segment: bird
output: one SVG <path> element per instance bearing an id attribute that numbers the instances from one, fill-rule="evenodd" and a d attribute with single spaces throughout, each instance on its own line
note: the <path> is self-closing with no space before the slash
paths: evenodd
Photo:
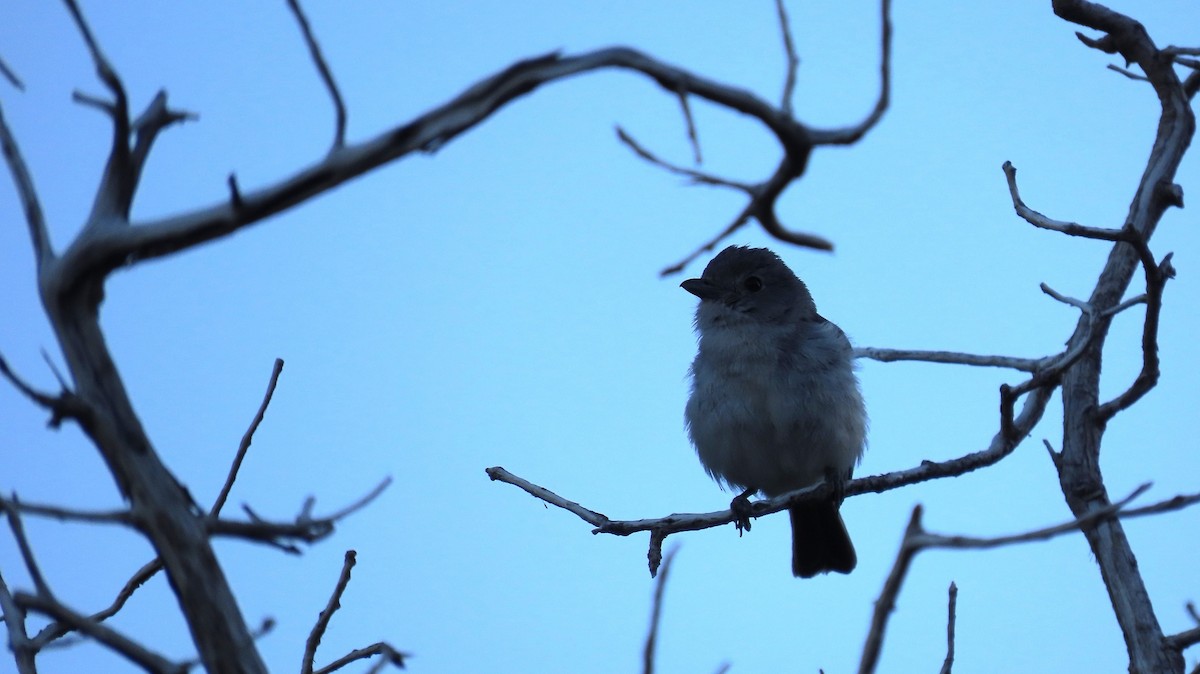
<path id="1" fill-rule="evenodd" d="M 711 260 L 699 278 L 684 280 L 680 287 L 699 298 L 694 323 L 699 348 L 689 371 L 691 388 L 685 411 L 685 427 L 704 469 L 720 486 L 743 491 L 730 506 L 739 515 L 739 529 L 749 529 L 748 496 L 760 492 L 769 497 L 828 481 L 833 486 L 831 498 L 806 501 L 789 508 L 792 537 L 792 572 L 795 577 L 809 578 L 825 572 L 851 573 L 857 563 L 857 555 L 839 510 L 845 485 L 865 452 L 868 420 L 854 364 L 852 344 L 840 328 L 819 314 L 807 287 L 775 252 L 765 248 L 729 246 Z"/>

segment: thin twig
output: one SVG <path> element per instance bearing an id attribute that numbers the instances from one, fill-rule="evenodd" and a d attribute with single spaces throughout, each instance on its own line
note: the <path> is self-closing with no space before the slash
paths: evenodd
<path id="1" fill-rule="evenodd" d="M 96 622 L 78 613 L 47 596 L 36 596 L 17 592 L 16 601 L 24 608 L 33 610 L 66 624 L 71 628 L 98 641 L 147 671 L 156 674 L 184 674 L 188 669 L 186 665 L 173 663 L 164 656 L 153 651 L 111 628 Z"/>
<path id="2" fill-rule="evenodd" d="M 752 200 L 725 229 L 678 262 L 660 271 L 660 277 L 666 277 L 680 272 L 696 259 L 705 253 L 713 251 L 717 244 L 745 225 L 751 219 L 754 208 L 754 204 Z M 832 250 L 832 244 L 827 242 L 829 246 Z"/>
<path id="3" fill-rule="evenodd" d="M 1005 174 L 1014 208 L 1018 216 L 1038 228 L 1064 233 L 1072 236 L 1109 241 L 1124 241 L 1128 239 L 1128 235 L 1124 230 L 1090 227 L 1071 222 L 1060 221 L 1051 219 L 1027 206 L 1020 196 L 1016 181 L 1016 169 L 1011 162 L 1005 161 L 1001 167 Z"/>
<path id="4" fill-rule="evenodd" d="M 956 605 L 958 590 L 956 584 L 952 581 L 949 588 L 947 631 L 947 653 L 939 674 L 951 674 L 954 659 L 955 643 L 956 615 Z"/>
<path id="5" fill-rule="evenodd" d="M 608 517 L 602 514 L 583 507 L 577 503 L 563 498 L 549 490 L 534 484 L 513 474 L 499 466 L 486 469 L 486 473 L 491 480 L 511 484 L 525 491 L 536 498 L 575 514 L 588 523 L 598 527 L 608 524 L 610 521 Z"/>
<path id="6" fill-rule="evenodd" d="M 50 394 L 38 390 L 23 380 L 12 371 L 4 358 L 0 355 L 0 374 L 6 379 L 24 395 L 37 405 L 53 412 L 57 415 L 65 405 L 65 401 L 63 397 Z"/>
<path id="7" fill-rule="evenodd" d="M 0 56 L 0 74 L 6 79 L 17 89 L 24 92 L 24 84 L 16 74 Z"/>
<path id="8" fill-rule="evenodd" d="M 942 462 L 925 461 L 915 468 L 860 478 L 846 482 L 843 492 L 846 497 L 869 492 L 878 493 L 921 482 L 959 475 L 997 463 L 1010 454 L 1020 441 L 1041 418 L 1053 391 L 1051 387 L 1042 387 L 1034 390 L 1025 400 L 1022 411 L 1012 419 L 1013 434 L 996 433 L 986 449 Z M 545 502 L 570 511 L 593 526 L 593 532 L 624 536 L 644 531 L 650 532 L 652 537 L 651 556 L 656 542 L 660 544 L 671 533 L 705 529 L 735 522 L 739 516 L 730 510 L 696 514 L 675 514 L 658 518 L 626 521 L 612 520 L 498 467 L 485 470 L 491 479 L 514 485 Z M 778 512 L 800 503 L 829 497 L 833 488 L 823 483 L 752 503 L 750 515 L 755 518 Z M 656 567 L 651 559 L 652 574 Z"/>
<path id="9" fill-rule="evenodd" d="M 895 607 L 896 600 L 914 556 L 920 549 L 912 543 L 912 539 L 923 532 L 921 525 L 922 507 L 918 504 L 913 510 L 904 534 L 898 554 L 875 605 L 859 668 L 859 674 L 869 674 L 875 671 L 881 650 L 888 620 Z"/>
<path id="10" fill-rule="evenodd" d="M 11 500 L 0 497 L 0 508 L 11 509 L 24 514 L 28 514 L 51 518 L 61 521 L 70 521 L 92 523 L 134 525 L 134 518 L 132 512 L 127 509 L 104 511 L 89 511 L 77 510 L 50 505 L 34 504 L 19 501 L 15 497 Z"/>
<path id="11" fill-rule="evenodd" d="M 685 121 L 688 139 L 693 151 L 693 160 L 696 165 L 701 165 L 703 162 L 696 126 L 686 91 L 680 90 L 677 95 Z"/>
<path id="12" fill-rule="evenodd" d="M 26 613 L 16 602 L 9 590 L 6 582 L 0 572 L 0 611 L 8 633 L 8 645 L 13 654 L 17 669 L 19 674 L 37 674 L 35 657 L 38 650 L 28 636 L 25 623 Z"/>
<path id="13" fill-rule="evenodd" d="M 651 622 L 643 650 L 643 674 L 654 674 L 654 663 L 658 632 L 661 616 L 664 592 L 672 562 L 678 550 L 677 544 L 666 555 L 661 567 L 661 572 L 656 581 L 652 607 Z"/>
<path id="14" fill-rule="evenodd" d="M 12 505 L 18 503 L 17 497 L 14 493 L 11 499 L 0 501 L 0 507 L 5 514 L 24 563 L 32 581 L 39 595 L 49 598 L 54 596 L 41 571 L 25 533 L 18 509 Z"/>
<path id="15" fill-rule="evenodd" d="M 791 116 L 793 112 L 793 99 L 799 61 L 795 47 L 787 13 L 783 0 L 776 0 L 776 9 L 782 35 L 786 61 L 785 81 L 780 105 L 785 114 Z"/>
<path id="16" fill-rule="evenodd" d="M 336 522 L 363 508 L 377 498 L 385 490 L 389 487 L 393 480 L 391 476 L 387 476 L 369 492 L 357 501 L 323 518 L 332 522 Z"/>
<path id="17" fill-rule="evenodd" d="M 832 131 L 813 131 L 812 142 L 816 145 L 849 145 L 857 142 L 881 120 L 889 105 L 891 84 L 892 31 L 891 20 L 891 0 L 881 0 L 881 43 L 880 78 L 880 92 L 875 105 L 866 118 L 856 126 Z"/>
<path id="18" fill-rule="evenodd" d="M 1120 411 L 1130 407 L 1156 386 L 1160 375 L 1160 361 L 1158 353 L 1158 338 L 1163 294 L 1167 281 L 1176 275 L 1171 262 L 1174 253 L 1168 253 L 1160 263 L 1153 264 L 1153 256 L 1143 242 L 1139 248 L 1144 249 L 1143 262 L 1146 280 L 1146 293 L 1144 294 L 1146 310 L 1143 322 L 1142 345 L 1143 363 L 1138 375 L 1128 389 L 1110 401 L 1099 406 L 1096 417 L 1101 420 L 1109 420 Z"/>
<path id="19" fill-rule="evenodd" d="M 1058 524 L 1021 533 L 995 537 L 975 537 L 959 535 L 944 535 L 923 533 L 914 543 L 922 548 L 987 549 L 1015 544 L 1042 541 L 1077 532 L 1111 518 L 1128 519 L 1178 510 L 1200 503 L 1200 493 L 1180 495 L 1149 505 L 1136 508 L 1125 508 L 1129 503 L 1149 489 L 1150 483 L 1141 485 L 1125 498 L 1094 510 L 1078 518 Z"/>
<path id="20" fill-rule="evenodd" d="M 982 355 L 942 351 L 889 349 L 869 347 L 855 347 L 854 352 L 855 358 L 867 358 L 882 362 L 913 361 L 946 364 L 953 364 L 984 367 L 996 367 L 1013 369 L 1032 373 L 1044 366 L 1050 360 L 1046 358 L 1035 359 L 993 355 Z"/>
<path id="21" fill-rule="evenodd" d="M 333 102 L 335 110 L 335 134 L 332 149 L 339 149 L 344 146 L 347 118 L 347 114 L 342 97 L 321 50 L 312 31 L 308 20 L 299 4 L 298 0 L 286 0 L 300 27 L 311 56 L 328 91 Z"/>
<path id="22" fill-rule="evenodd" d="M 49 237 L 45 218 L 31 174 L 14 136 L 5 119 L 2 106 L 0 106 L 0 149 L 3 153 L 18 196 L 21 202 L 27 227 L 31 238 L 36 266 L 39 272 L 55 257 Z"/>
<path id="23" fill-rule="evenodd" d="M 1147 77 L 1116 65 L 1114 64 L 1108 64 L 1106 67 L 1132 80 L 1139 81 L 1148 81 Z"/>
<path id="24" fill-rule="evenodd" d="M 409 657 L 408 653 L 397 650 L 386 642 L 378 642 L 355 650 L 323 667 L 314 671 L 313 674 L 329 674 L 355 661 L 372 657 L 376 655 L 382 655 L 383 659 L 376 663 L 368 670 L 368 674 L 374 674 L 389 664 L 400 669 L 405 669 L 405 658 Z"/>
<path id="25" fill-rule="evenodd" d="M 113 216 L 120 220 L 128 219 L 134 187 L 130 161 L 129 137 L 131 132 L 127 94 L 117 73 L 102 51 L 78 5 L 77 0 L 64 0 L 88 49 L 99 77 L 113 96 L 113 103 L 104 105 L 113 123 L 112 146 L 88 221 L 90 227 L 111 221 Z"/>
<path id="26" fill-rule="evenodd" d="M 254 434 L 263 420 L 268 406 L 271 400 L 284 364 L 282 359 L 276 358 L 274 363 L 267 390 L 261 403 L 249 427 L 243 436 L 225 482 L 211 508 L 208 517 L 216 518 L 226 502 L 242 463 L 251 444 Z"/>
<path id="27" fill-rule="evenodd" d="M 352 569 L 356 562 L 356 550 L 346 550 L 343 567 L 333 593 L 326 606 L 320 613 L 307 639 L 302 662 L 301 674 L 313 674 L 313 662 L 316 651 L 334 613 L 340 608 L 340 600 L 350 580 Z"/>
<path id="28" fill-rule="evenodd" d="M 1077 308 L 1089 316 L 1094 314 L 1093 307 L 1088 303 L 1078 299 L 1063 295 L 1043 282 L 1039 284 L 1040 289 L 1046 294 L 1058 301 Z"/>
<path id="29" fill-rule="evenodd" d="M 615 129 L 619 140 L 632 150 L 637 155 L 648 162 L 675 174 L 684 176 L 690 179 L 693 183 L 725 187 L 736 189 L 752 196 L 756 193 L 756 186 L 746 183 L 730 180 L 708 173 L 673 164 L 662 159 L 643 147 L 621 127 L 617 125 Z"/>
<path id="30" fill-rule="evenodd" d="M 128 580 L 110 606 L 89 616 L 90 620 L 98 623 L 108 619 L 119 612 L 136 591 L 163 568 L 162 561 L 156 558 L 144 565 Z M 34 641 L 39 649 L 45 646 L 69 633 L 72 628 L 68 625 L 60 621 L 50 623 L 35 636 Z"/>

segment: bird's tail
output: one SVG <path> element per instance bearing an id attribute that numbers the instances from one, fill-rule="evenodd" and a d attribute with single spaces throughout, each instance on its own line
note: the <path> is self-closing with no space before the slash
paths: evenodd
<path id="1" fill-rule="evenodd" d="M 794 576 L 806 578 L 831 571 L 848 574 L 855 568 L 857 560 L 854 548 L 837 506 L 832 501 L 820 500 L 794 506 L 789 510 L 793 540 L 793 558 L 792 567 Z"/>

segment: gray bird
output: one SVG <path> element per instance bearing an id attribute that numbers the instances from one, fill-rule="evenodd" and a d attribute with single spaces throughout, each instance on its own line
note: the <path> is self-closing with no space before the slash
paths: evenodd
<path id="1" fill-rule="evenodd" d="M 692 387 L 685 413 L 688 434 L 706 471 L 719 483 L 743 491 L 730 507 L 745 514 L 749 495 L 760 491 L 769 497 L 828 480 L 834 485 L 835 498 L 803 503 L 789 510 L 793 535 L 793 575 L 806 578 L 830 571 L 849 573 L 856 565 L 856 553 L 839 512 L 841 489 L 864 453 L 867 416 L 853 365 L 852 346 L 843 331 L 818 314 L 806 285 L 769 249 L 730 246 L 713 258 L 700 278 L 685 280 L 680 286 L 700 299 L 695 318 L 699 347 L 690 371 Z"/>

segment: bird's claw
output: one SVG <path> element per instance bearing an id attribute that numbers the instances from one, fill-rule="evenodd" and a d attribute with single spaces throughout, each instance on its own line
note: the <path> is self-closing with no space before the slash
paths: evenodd
<path id="1" fill-rule="evenodd" d="M 754 490 L 748 490 L 733 498 L 730 505 L 730 509 L 734 515 L 734 524 L 740 536 L 751 529 L 751 522 L 750 518 L 752 510 L 748 495 L 754 493 Z"/>

